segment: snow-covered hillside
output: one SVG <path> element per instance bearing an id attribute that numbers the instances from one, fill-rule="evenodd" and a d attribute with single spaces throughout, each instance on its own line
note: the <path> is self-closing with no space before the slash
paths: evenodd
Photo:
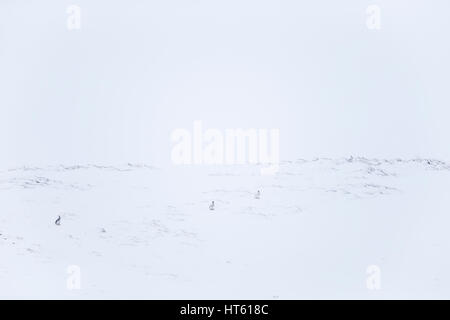
<path id="1" fill-rule="evenodd" d="M 450 165 L 437 160 L 371 159 L 362 158 L 284 161 L 274 176 L 261 176 L 259 166 L 185 166 L 163 169 L 145 165 L 130 164 L 118 166 L 87 165 L 16 168 L 0 171 L 0 298 L 186 298 L 281 299 L 304 298 L 450 298 L 450 231 Z M 372 265 L 380 267 L 380 290 L 369 290 L 366 285 L 367 268 Z M 75 265 L 80 271 L 80 290 L 66 285 L 73 275 L 69 273 Z M 209 210 L 210 201 L 215 201 L 215 211 Z M 260 200 L 253 197 L 258 190 L 262 191 Z M 61 215 L 61 225 L 54 224 Z"/>

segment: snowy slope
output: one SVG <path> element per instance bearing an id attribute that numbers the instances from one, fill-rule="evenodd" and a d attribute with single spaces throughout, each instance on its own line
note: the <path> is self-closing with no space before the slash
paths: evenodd
<path id="1" fill-rule="evenodd" d="M 449 213 L 450 165 L 436 160 L 416 159 L 411 160 L 351 158 L 347 159 L 319 159 L 288 161 L 281 164 L 279 173 L 273 176 L 261 176 L 258 166 L 178 167 L 168 170 L 145 165 L 100 166 L 92 165 L 14 168 L 0 171 L 0 298 L 186 298 L 283 299 L 306 298 L 450 298 L 450 254 Z M 367 269 L 372 264 L 381 269 L 381 286 L 379 290 L 369 290 L 366 285 Z M 69 290 L 67 268 L 74 265 L 80 268 L 80 289 Z M 214 212 L 207 208 L 213 199 L 216 205 Z M 253 198 L 257 190 L 261 190 L 261 200 Z M 60 214 L 61 226 L 53 224 Z"/>

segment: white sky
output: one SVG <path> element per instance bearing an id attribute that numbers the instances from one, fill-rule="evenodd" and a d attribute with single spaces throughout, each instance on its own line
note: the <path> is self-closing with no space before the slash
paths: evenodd
<path id="1" fill-rule="evenodd" d="M 360 155 L 372 157 L 434 157 L 449 161 L 450 113 L 449 81 L 450 69 L 450 2 L 446 0 L 332 1 L 243 0 L 99 1 L 1 0 L 0 8 L 0 165 L 106 162 L 116 163 L 140 161 L 162 165 L 170 161 L 170 132 L 177 128 L 192 128 L 193 120 L 201 120 L 206 128 L 279 128 L 282 159 Z M 67 8 L 71 3 L 81 6 L 81 30 L 70 31 L 66 28 Z M 381 31 L 366 28 L 366 7 L 372 3 L 381 7 Z"/>

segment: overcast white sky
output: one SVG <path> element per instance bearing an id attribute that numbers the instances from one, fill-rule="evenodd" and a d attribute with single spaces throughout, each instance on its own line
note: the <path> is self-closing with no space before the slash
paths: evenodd
<path id="1" fill-rule="evenodd" d="M 280 128 L 281 158 L 290 159 L 301 157 L 365 155 L 371 157 L 434 157 L 450 161 L 449 136 L 450 2 L 446 0 L 333 1 L 265 0 L 209 0 L 121 1 L 1 0 L 0 8 L 0 166 L 13 166 L 26 164 L 147 162 L 162 165 L 170 161 L 170 132 L 177 128 L 191 128 L 194 120 L 200 120 L 208 128 Z M 381 31 L 369 30 L 366 26 L 366 9 L 371 3 L 381 7 Z M 66 7 L 72 3 L 81 6 L 81 30 L 68 31 Z"/>

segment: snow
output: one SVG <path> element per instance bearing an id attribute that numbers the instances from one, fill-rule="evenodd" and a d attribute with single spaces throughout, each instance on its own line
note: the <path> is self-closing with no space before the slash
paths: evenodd
<path id="1" fill-rule="evenodd" d="M 0 298 L 114 299 L 254 299 L 349 298 L 370 299 L 393 298 L 450 298 L 449 254 L 450 236 L 447 229 L 450 224 L 449 215 L 450 164 L 436 160 L 418 159 L 370 159 L 356 157 L 337 159 L 302 159 L 282 162 L 278 173 L 272 176 L 260 176 L 260 166 L 185 166 L 161 168 L 140 164 L 128 164 L 116 166 L 84 165 L 12 168 L 0 171 Z M 368 290 L 366 268 L 374 264 L 381 269 L 379 290 Z M 80 289 L 67 287 L 69 266 L 78 266 L 80 271 Z M 54 225 L 57 216 L 61 216 L 61 226 Z M 210 201 L 215 201 L 215 211 L 209 210 Z M 261 199 L 255 199 L 256 190 L 261 190 Z"/>

